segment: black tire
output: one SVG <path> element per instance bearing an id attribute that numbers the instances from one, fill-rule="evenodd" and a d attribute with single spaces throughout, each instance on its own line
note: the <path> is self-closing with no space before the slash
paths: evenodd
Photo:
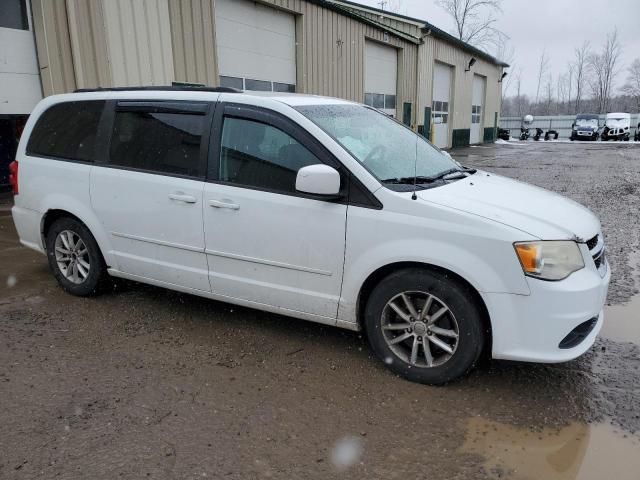
<path id="1" fill-rule="evenodd" d="M 445 384 L 466 374 L 474 367 L 482 352 L 485 338 L 483 334 L 481 311 L 475 303 L 473 295 L 469 288 L 450 277 L 424 269 L 406 269 L 394 273 L 383 279 L 372 291 L 367 302 L 364 319 L 367 335 L 371 346 L 377 356 L 385 362 L 391 371 L 411 381 L 425 384 L 438 385 Z M 442 336 L 436 339 L 457 343 L 450 355 L 426 339 L 436 335 L 429 330 L 424 332 L 425 324 L 406 330 L 383 330 L 383 323 L 404 322 L 398 314 L 390 313 L 393 309 L 387 307 L 389 302 L 405 292 L 414 295 L 415 305 L 419 305 L 419 291 L 434 297 L 427 313 L 434 317 L 434 312 L 445 306 L 450 310 L 437 321 L 448 323 L 435 325 L 450 332 L 457 328 L 457 339 L 446 338 Z M 411 355 L 415 337 L 418 342 L 422 340 L 431 350 L 433 366 L 427 366 L 427 354 L 425 345 L 419 343 L 417 364 L 411 364 Z M 413 336 L 390 347 L 388 337 L 396 335 L 399 337 L 406 334 L 410 329 Z M 406 345 L 407 351 L 405 358 L 392 349 L 403 350 Z M 446 359 L 439 364 L 435 359 L 439 352 Z M 417 337 L 422 333 L 425 337 Z"/>
<path id="2" fill-rule="evenodd" d="M 48 262 L 54 276 L 62 288 L 70 294 L 78 296 L 89 296 L 99 294 L 111 283 L 102 254 L 95 239 L 87 227 L 79 221 L 70 217 L 64 217 L 57 220 L 51 225 L 46 234 L 46 243 Z M 86 245 L 86 253 L 81 257 L 88 261 L 89 267 L 85 278 L 81 278 L 80 274 L 76 272 L 77 283 L 69 279 L 62 270 L 56 255 L 56 241 L 62 232 L 72 232 Z"/>

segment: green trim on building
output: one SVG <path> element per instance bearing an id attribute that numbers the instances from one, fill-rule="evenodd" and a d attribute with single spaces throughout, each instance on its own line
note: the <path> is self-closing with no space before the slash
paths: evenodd
<path id="1" fill-rule="evenodd" d="M 470 143 L 470 129 L 456 129 L 458 130 L 453 130 L 452 145 L 453 148 L 460 147 L 468 146 Z"/>
<path id="2" fill-rule="evenodd" d="M 484 143 L 491 143 L 495 141 L 496 137 L 496 129 L 493 127 L 486 127 L 488 128 L 484 128 L 484 137 L 483 139 Z"/>

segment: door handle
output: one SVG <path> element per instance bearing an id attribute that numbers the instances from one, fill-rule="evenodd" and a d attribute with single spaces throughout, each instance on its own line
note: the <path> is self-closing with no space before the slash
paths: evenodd
<path id="1" fill-rule="evenodd" d="M 194 196 L 188 195 L 181 193 L 172 193 L 168 195 L 169 199 L 176 201 L 178 201 L 191 204 L 196 203 L 197 200 Z"/>
<path id="2" fill-rule="evenodd" d="M 240 209 L 240 205 L 227 201 L 209 200 L 209 204 L 211 207 L 218 208 L 224 208 L 234 210 L 238 210 Z"/>

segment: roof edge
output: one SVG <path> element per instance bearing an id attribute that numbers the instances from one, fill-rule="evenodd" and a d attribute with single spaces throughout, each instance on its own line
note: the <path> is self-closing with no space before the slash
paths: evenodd
<path id="1" fill-rule="evenodd" d="M 339 5 L 344 5 L 343 10 L 358 9 L 382 14 L 390 18 L 395 18 L 401 21 L 410 22 L 419 26 L 424 33 L 431 31 L 431 35 L 455 45 L 488 61 L 498 66 L 505 68 L 510 67 L 510 65 L 479 49 L 463 41 L 425 20 L 392 12 L 347 0 L 320 0 L 316 3 Z M 364 17 L 367 20 L 376 24 L 387 30 L 398 31 L 391 27 Z M 404 32 L 399 32 L 405 35 Z"/>

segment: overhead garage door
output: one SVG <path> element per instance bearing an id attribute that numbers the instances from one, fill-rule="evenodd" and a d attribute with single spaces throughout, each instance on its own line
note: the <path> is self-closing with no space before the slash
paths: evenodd
<path id="1" fill-rule="evenodd" d="M 434 138 L 433 140 L 434 144 L 441 148 L 447 147 L 449 143 L 449 127 L 452 120 L 450 115 L 451 101 L 452 67 L 439 63 L 435 63 L 434 70 L 434 80 L 432 110 Z"/>
<path id="2" fill-rule="evenodd" d="M 486 82 L 486 78 L 475 74 L 473 79 L 472 98 L 471 122 L 470 143 L 472 144 L 483 143 L 483 125 Z"/>
<path id="3" fill-rule="evenodd" d="M 258 91 L 295 91 L 296 76 L 295 47 L 295 20 L 293 15 L 249 0 L 215 0 L 216 37 L 219 71 L 221 85 L 242 89 Z"/>
<path id="4" fill-rule="evenodd" d="M 365 70 L 365 94 L 364 103 L 379 109 L 392 116 L 396 116 L 397 69 L 398 57 L 396 48 L 379 44 L 371 41 L 366 41 L 366 47 Z"/>

